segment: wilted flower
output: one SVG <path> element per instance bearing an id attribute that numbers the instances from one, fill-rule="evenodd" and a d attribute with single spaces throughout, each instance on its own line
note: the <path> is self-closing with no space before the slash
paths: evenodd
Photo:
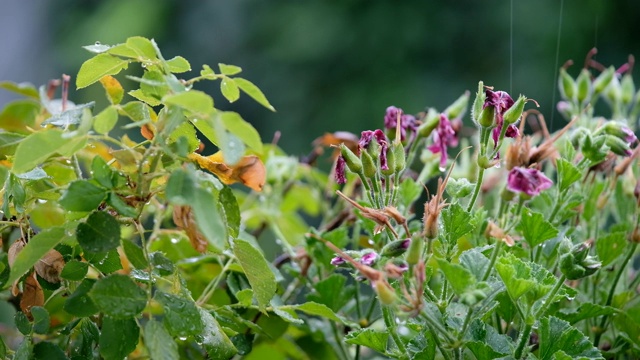
<path id="1" fill-rule="evenodd" d="M 378 257 L 378 254 L 372 251 L 365 254 L 361 257 L 360 262 L 361 263 L 364 265 L 370 266 L 374 264 Z"/>
<path id="2" fill-rule="evenodd" d="M 336 163 L 335 172 L 335 179 L 338 184 L 345 184 L 346 182 L 346 171 L 345 173 L 346 163 L 345 159 L 341 154 L 337 159 Z"/>
<path id="3" fill-rule="evenodd" d="M 503 91 L 493 91 L 487 88 L 486 93 L 486 98 L 482 109 L 489 107 L 493 107 L 495 111 L 496 122 L 496 126 L 493 130 L 492 135 L 493 141 L 497 144 L 500 133 L 501 133 L 504 120 L 504 115 L 507 110 L 513 106 L 514 101 L 509 94 Z M 509 124 L 505 134 L 506 137 L 513 138 L 517 137 L 519 134 L 518 128 L 513 124 Z"/>
<path id="4" fill-rule="evenodd" d="M 400 126 L 401 136 L 401 141 L 404 141 L 406 138 L 407 132 L 411 132 L 412 139 L 417 130 L 417 122 L 415 117 L 411 115 L 404 114 L 403 110 L 394 106 L 390 106 L 386 109 L 386 113 L 384 119 L 384 125 L 386 129 L 391 130 L 396 130 L 397 126 L 397 120 L 399 113 L 401 120 Z"/>
<path id="5" fill-rule="evenodd" d="M 433 144 L 427 148 L 434 153 L 440 153 L 441 157 L 440 162 L 440 167 L 443 168 L 446 166 L 447 154 L 447 147 L 454 147 L 458 145 L 458 140 L 456 132 L 453 128 L 450 120 L 446 116 L 445 114 L 440 114 L 440 120 L 438 125 L 433 134 Z"/>
<path id="6" fill-rule="evenodd" d="M 382 170 L 388 170 L 387 158 L 387 154 L 388 144 L 386 136 L 379 128 L 374 131 L 368 130 L 361 132 L 361 137 L 358 144 L 361 149 L 369 150 L 372 157 L 379 157 L 380 161 L 380 166 Z M 375 144 L 377 144 L 376 148 L 372 148 L 373 155 L 370 149 L 372 143 L 374 139 L 376 140 Z M 377 146 L 381 147 L 379 153 L 377 151 Z"/>
<path id="7" fill-rule="evenodd" d="M 524 193 L 530 196 L 536 196 L 543 190 L 550 188 L 553 184 L 551 180 L 538 170 L 530 168 L 514 167 L 509 173 L 507 183 L 507 189 L 516 193 Z"/>

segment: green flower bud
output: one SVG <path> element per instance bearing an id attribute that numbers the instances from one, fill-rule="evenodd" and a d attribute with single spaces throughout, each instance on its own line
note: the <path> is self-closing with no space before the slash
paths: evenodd
<path id="1" fill-rule="evenodd" d="M 478 90 L 472 106 L 472 112 L 471 116 L 473 121 L 477 124 L 479 124 L 479 120 L 481 112 L 482 112 L 484 103 L 486 98 L 486 95 L 484 91 L 484 86 L 481 80 L 478 84 Z"/>
<path id="2" fill-rule="evenodd" d="M 615 69 L 613 66 L 611 66 L 601 73 L 593 82 L 593 89 L 595 94 L 598 94 L 605 90 L 613 78 L 614 77 Z"/>
<path id="3" fill-rule="evenodd" d="M 410 246 L 412 241 L 409 239 L 402 240 L 398 240 L 390 242 L 382 248 L 381 252 L 381 256 L 390 257 L 396 257 L 405 253 Z"/>
<path id="4" fill-rule="evenodd" d="M 458 118 L 462 116 L 466 110 L 468 105 L 470 95 L 469 91 L 465 91 L 465 93 L 461 96 L 453 103 L 442 112 L 445 113 L 448 119 L 454 119 Z"/>
<path id="5" fill-rule="evenodd" d="M 588 255 L 589 248 L 586 244 L 582 243 L 573 246 L 569 252 L 565 252 L 560 258 L 559 263 L 559 267 L 562 273 L 570 280 L 577 280 L 591 275 L 597 271 L 601 267 L 601 263 L 595 257 Z"/>
<path id="6" fill-rule="evenodd" d="M 503 117 L 504 125 L 505 126 L 516 123 L 521 117 L 524 110 L 524 107 L 527 101 L 526 97 L 521 94 L 515 102 L 510 108 L 506 110 Z"/>
<path id="7" fill-rule="evenodd" d="M 434 129 L 438 126 L 440 119 L 440 115 L 434 108 L 430 108 L 427 113 L 422 123 L 418 128 L 417 132 L 420 137 L 425 138 L 429 136 Z"/>
<path id="8" fill-rule="evenodd" d="M 577 86 L 577 98 L 580 104 L 587 102 L 591 99 L 592 87 L 589 70 L 583 68 L 581 72 L 576 80 Z"/>
<path id="9" fill-rule="evenodd" d="M 340 148 L 341 154 L 345 160 L 347 166 L 351 172 L 356 173 L 361 172 L 363 167 L 360 158 L 353 153 L 348 147 L 341 143 Z"/>
<path id="10" fill-rule="evenodd" d="M 609 85 L 604 92 L 604 97 L 608 100 L 611 105 L 616 104 L 620 102 L 622 97 L 622 91 L 620 83 L 616 77 L 613 77 L 610 82 Z"/>
<path id="11" fill-rule="evenodd" d="M 386 176 L 390 176 L 394 174 L 396 170 L 394 169 L 396 168 L 395 161 L 395 154 L 392 148 L 387 148 L 386 158 L 387 160 L 387 166 L 385 170 L 385 168 L 381 168 L 381 173 Z"/>
<path id="12" fill-rule="evenodd" d="M 573 78 L 568 74 L 564 68 L 560 68 L 559 88 L 564 99 L 573 101 L 575 99 L 577 91 L 577 86 Z"/>
<path id="13" fill-rule="evenodd" d="M 635 86 L 632 78 L 630 74 L 625 74 L 622 79 L 621 84 L 621 98 L 623 105 L 627 106 L 632 103 L 635 92 Z"/>
<path id="14" fill-rule="evenodd" d="M 393 153 L 394 163 L 394 169 L 396 173 L 400 173 L 405 169 L 406 165 L 406 156 L 404 148 L 401 143 L 392 143 L 390 153 Z"/>
<path id="15" fill-rule="evenodd" d="M 395 291 L 386 281 L 380 280 L 379 281 L 375 281 L 374 285 L 374 289 L 377 294 L 379 299 L 382 304 L 386 305 L 390 305 L 396 302 L 397 298 Z"/>
<path id="16" fill-rule="evenodd" d="M 614 153 L 621 156 L 631 156 L 632 152 L 629 146 L 629 144 L 622 140 L 617 137 L 610 135 L 605 135 L 606 140 L 605 143 L 610 149 Z"/>
<path id="17" fill-rule="evenodd" d="M 410 243 L 409 248 L 407 251 L 405 259 L 406 259 L 407 263 L 411 265 L 415 265 L 419 262 L 422 255 L 422 250 L 424 241 L 421 237 L 415 236 Z"/>
<path id="18" fill-rule="evenodd" d="M 485 128 L 490 128 L 495 126 L 495 109 L 493 106 L 489 106 L 484 109 L 482 109 L 477 120 L 478 125 Z"/>
<path id="19" fill-rule="evenodd" d="M 361 157 L 360 158 L 362 162 L 362 166 L 365 177 L 372 179 L 374 178 L 377 172 L 377 167 L 376 163 L 370 154 L 366 151 L 362 151 L 361 153 Z"/>

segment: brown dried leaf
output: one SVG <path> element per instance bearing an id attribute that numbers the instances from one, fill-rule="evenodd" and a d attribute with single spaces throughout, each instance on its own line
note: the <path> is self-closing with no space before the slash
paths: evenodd
<path id="1" fill-rule="evenodd" d="M 245 156 L 236 164 L 231 166 L 224 163 L 223 155 L 220 151 L 210 156 L 205 157 L 195 153 L 189 154 L 189 159 L 196 162 L 199 166 L 213 173 L 224 183 L 228 185 L 238 182 L 256 191 L 261 191 L 266 179 L 266 168 L 260 159 L 254 155 Z"/>
<path id="2" fill-rule="evenodd" d="M 51 283 L 56 283 L 60 282 L 60 274 L 65 265 L 62 255 L 58 251 L 51 249 L 36 263 L 34 267 L 37 274 L 41 277 L 47 281 Z"/>
<path id="3" fill-rule="evenodd" d="M 204 236 L 199 231 L 190 206 L 174 206 L 173 211 L 173 218 L 174 222 L 178 228 L 185 230 L 186 233 L 194 249 L 201 253 L 206 251 L 208 243 Z"/>
<path id="4" fill-rule="evenodd" d="M 23 285 L 23 293 L 20 302 L 20 308 L 31 320 L 32 318 L 30 310 L 33 306 L 44 306 L 44 294 L 42 289 L 35 276 L 35 273 L 33 273 L 27 277 Z"/>
<path id="5" fill-rule="evenodd" d="M 12 267 L 19 252 L 24 248 L 26 244 L 23 239 L 17 239 L 10 247 L 8 250 L 8 263 L 10 267 Z"/>

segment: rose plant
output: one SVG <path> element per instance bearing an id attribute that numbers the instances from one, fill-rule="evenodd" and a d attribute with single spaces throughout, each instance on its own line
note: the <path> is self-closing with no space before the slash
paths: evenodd
<path id="1" fill-rule="evenodd" d="M 1 330 L 0 356 L 15 359 L 179 359 L 228 359 L 241 356 L 251 359 L 360 359 L 381 357 L 403 359 L 627 359 L 640 357 L 640 308 L 637 248 L 640 241 L 640 152 L 636 135 L 640 112 L 640 96 L 631 77 L 632 61 L 618 69 L 605 67 L 589 58 L 575 79 L 565 66 L 559 71 L 560 109 L 568 123 L 551 135 L 535 101 L 479 84 L 473 100 L 468 91 L 441 112 L 431 107 L 413 116 L 392 105 L 380 117 L 380 129 L 364 130 L 360 136 L 342 131 L 318 136 L 308 157 L 289 157 L 275 142 L 265 144 L 254 127 L 237 113 L 217 109 L 211 96 L 195 88 L 203 81 L 220 81 L 220 92 L 230 103 L 245 95 L 274 111 L 264 94 L 233 65 L 203 66 L 196 76 L 187 76 L 192 65 L 180 55 L 166 60 L 153 40 L 134 36 L 121 44 L 85 46 L 94 55 L 83 64 L 74 80 L 77 88 L 103 86 L 108 103 L 98 111 L 96 103 L 74 104 L 68 96 L 69 76 L 40 87 L 3 81 L 0 86 L 24 97 L 6 105 L 0 117 L 0 179 L 2 183 L 0 282 L 6 309 L 14 309 L 13 325 Z M 595 106 L 603 98 L 611 114 L 597 115 Z M 124 92 L 125 78 L 137 88 Z M 329 173 L 321 169 L 327 160 L 333 164 Z"/>

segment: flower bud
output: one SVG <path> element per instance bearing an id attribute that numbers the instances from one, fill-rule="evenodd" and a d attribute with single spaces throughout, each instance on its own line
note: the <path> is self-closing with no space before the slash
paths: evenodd
<path id="1" fill-rule="evenodd" d="M 361 156 L 362 166 L 365 177 L 372 179 L 374 178 L 377 172 L 377 167 L 375 162 L 371 155 L 366 151 L 362 151 Z"/>
<path id="2" fill-rule="evenodd" d="M 616 104 L 620 102 L 622 97 L 622 91 L 620 83 L 617 77 L 613 77 L 603 94 L 604 96 L 611 105 Z"/>
<path id="3" fill-rule="evenodd" d="M 622 140 L 627 143 L 634 144 L 637 140 L 635 133 L 631 129 L 619 122 L 615 121 L 609 121 L 599 129 L 598 128 L 598 132 L 602 131 L 607 134 L 614 136 Z"/>
<path id="4" fill-rule="evenodd" d="M 382 248 L 381 252 L 381 256 L 390 257 L 395 257 L 404 254 L 410 246 L 412 241 L 409 239 L 402 240 L 397 240 L 390 242 Z"/>
<path id="5" fill-rule="evenodd" d="M 477 120 L 477 122 L 481 127 L 488 128 L 495 126 L 495 108 L 490 106 L 483 109 L 481 111 Z"/>
<path id="6" fill-rule="evenodd" d="M 396 173 L 400 173 L 405 169 L 406 165 L 406 156 L 404 148 L 402 144 L 393 142 L 391 146 L 391 152 L 393 152 L 394 164 L 394 169 Z"/>
<path id="7" fill-rule="evenodd" d="M 397 297 L 394 289 L 390 286 L 386 280 L 378 280 L 373 284 L 375 292 L 376 292 L 381 303 L 385 305 L 390 305 L 394 303 L 397 299 Z"/>
<path id="8" fill-rule="evenodd" d="M 438 125 L 440 121 L 440 115 L 434 108 L 430 108 L 427 113 L 421 125 L 419 126 L 417 131 L 420 137 L 424 138 L 428 137 L 431 133 Z"/>
<path id="9" fill-rule="evenodd" d="M 606 140 L 605 143 L 610 149 L 614 154 L 622 156 L 630 156 L 632 153 L 628 143 L 625 142 L 617 137 L 609 135 L 605 135 Z"/>
<path id="10" fill-rule="evenodd" d="M 561 68 L 560 71 L 559 88 L 564 99 L 571 101 L 575 99 L 577 91 L 577 86 L 573 78 L 568 74 L 564 68 Z"/>
<path id="11" fill-rule="evenodd" d="M 591 275 L 597 271 L 601 266 L 601 264 L 596 257 L 588 255 L 589 251 L 589 245 L 582 243 L 573 246 L 570 251 L 566 252 L 560 257 L 559 266 L 562 273 L 570 280 L 577 280 Z"/>
<path id="12" fill-rule="evenodd" d="M 519 97 L 511 107 L 505 111 L 503 119 L 505 125 L 508 124 L 515 124 L 521 117 L 524 110 L 524 107 L 527 101 L 527 97 L 520 95 Z"/>
<path id="13" fill-rule="evenodd" d="M 360 259 L 360 263 L 364 265 L 370 266 L 374 265 L 378 258 L 379 257 L 377 253 L 373 251 L 371 251 L 362 255 Z"/>
<path id="14" fill-rule="evenodd" d="M 355 173 L 359 173 L 362 169 L 362 163 L 359 157 L 354 154 L 344 143 L 340 143 L 340 151 L 343 158 L 349 170 Z"/>
<path id="15" fill-rule="evenodd" d="M 594 94 L 598 94 L 605 90 L 613 78 L 615 71 L 615 67 L 611 66 L 601 73 L 593 82 L 593 86 Z"/>
<path id="16" fill-rule="evenodd" d="M 479 120 L 481 112 L 482 112 L 484 103 L 486 98 L 486 95 L 484 91 L 484 86 L 481 80 L 478 84 L 478 90 L 472 106 L 472 112 L 471 117 L 473 121 L 477 124 L 479 124 Z"/>
<path id="17" fill-rule="evenodd" d="M 454 198 L 461 199 L 469 195 L 472 191 L 474 187 L 474 184 L 471 184 L 466 178 L 462 178 L 458 179 L 450 178 L 447 184 L 446 191 Z"/>
<path id="18" fill-rule="evenodd" d="M 454 119 L 462 117 L 467 108 L 470 96 L 469 91 L 465 91 L 465 93 L 443 111 L 449 119 Z"/>
<path id="19" fill-rule="evenodd" d="M 411 265 L 415 265 L 419 262 L 422 255 L 423 240 L 419 237 L 414 237 L 411 241 L 408 248 L 405 259 L 406 259 L 407 263 Z"/>
<path id="20" fill-rule="evenodd" d="M 588 70 L 583 68 L 576 80 L 577 86 L 577 97 L 578 101 L 582 104 L 589 101 L 591 97 L 592 90 L 592 86 L 590 78 L 590 74 Z"/>
<path id="21" fill-rule="evenodd" d="M 632 103 L 635 93 L 635 88 L 632 76 L 628 73 L 623 76 L 621 83 L 621 98 L 623 105 L 627 106 Z"/>
<path id="22" fill-rule="evenodd" d="M 606 138 L 602 135 L 594 137 L 587 133 L 583 138 L 582 147 L 582 152 L 585 157 L 595 163 L 602 161 L 606 157 L 609 150 L 605 145 Z"/>

